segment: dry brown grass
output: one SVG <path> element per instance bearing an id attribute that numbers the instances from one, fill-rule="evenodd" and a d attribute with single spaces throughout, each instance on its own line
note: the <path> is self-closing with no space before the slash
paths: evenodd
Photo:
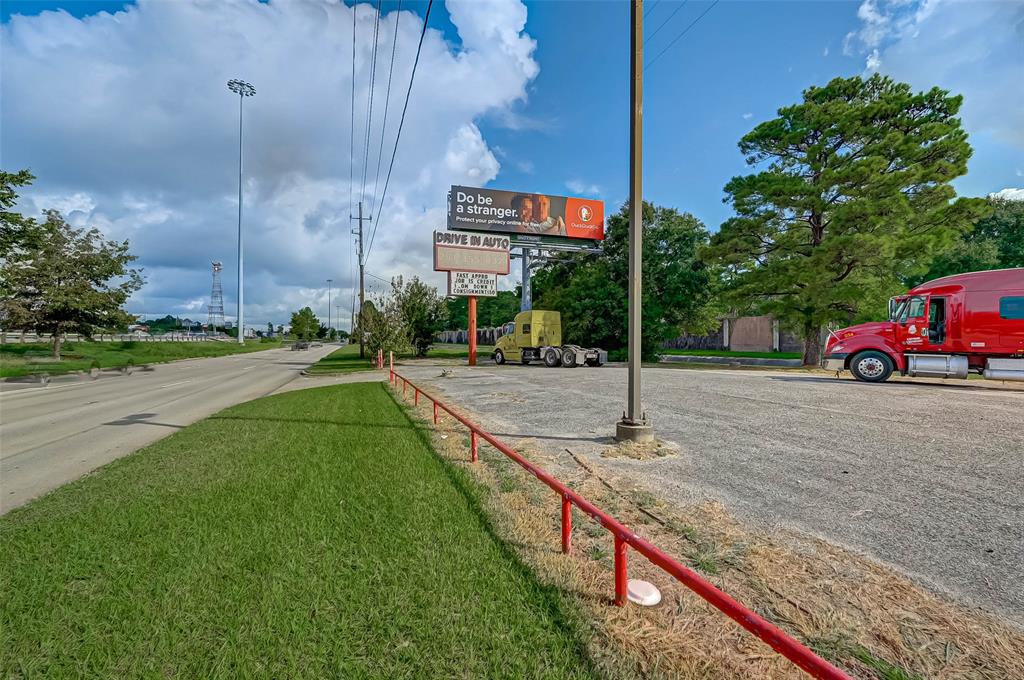
<path id="1" fill-rule="evenodd" d="M 856 677 L 898 680 L 915 678 L 986 679 L 1024 678 L 1024 633 L 990 616 L 950 604 L 914 585 L 905 577 L 866 558 L 812 537 L 778 533 L 749 533 L 718 504 L 673 508 L 644 490 L 609 476 L 593 461 L 573 453 L 574 467 L 561 466 L 559 477 L 578 492 L 702 574 L 719 587 Z M 592 626 L 591 657 L 611 677 L 720 678 L 804 678 L 803 672 L 634 551 L 629 552 L 629 577 L 649 580 L 662 589 L 663 602 L 655 607 L 613 607 L 612 539 L 609 533 L 574 508 L 573 553 L 560 554 L 559 497 L 502 454 L 481 442 L 479 465 L 469 464 L 468 432 L 449 416 L 433 427 L 429 402 L 425 399 L 413 414 L 431 430 L 437 451 L 448 460 L 467 469 L 486 490 L 482 503 L 497 532 L 544 581 L 560 588 L 584 611 Z M 544 468 L 558 459 L 559 452 L 543 449 L 536 441 L 522 439 L 515 449 Z"/>

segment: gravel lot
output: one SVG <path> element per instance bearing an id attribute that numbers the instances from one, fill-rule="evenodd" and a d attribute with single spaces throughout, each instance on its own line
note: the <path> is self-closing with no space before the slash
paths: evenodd
<path id="1" fill-rule="evenodd" d="M 718 500 L 751 528 L 781 528 L 811 534 L 869 555 L 904 572 L 919 583 L 966 604 L 1004 615 L 1024 627 L 1024 410 L 1024 389 L 979 383 L 895 382 L 873 385 L 796 372 L 663 369 L 644 369 L 644 404 L 660 438 L 679 445 L 679 454 L 651 460 L 600 458 L 605 468 L 640 480 L 662 498 L 684 503 Z M 608 441 L 625 402 L 625 368 L 575 369 L 511 366 L 456 367 L 451 378 L 439 378 L 439 367 L 420 365 L 400 368 L 407 377 L 434 388 L 477 417 L 496 434 L 532 438 L 552 452 L 565 456 L 564 447 L 592 454 Z"/>

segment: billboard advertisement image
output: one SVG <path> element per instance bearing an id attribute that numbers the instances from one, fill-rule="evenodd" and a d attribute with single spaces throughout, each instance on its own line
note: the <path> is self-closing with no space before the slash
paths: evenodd
<path id="1" fill-rule="evenodd" d="M 562 239 L 598 241 L 604 239 L 604 202 L 599 200 L 534 193 L 475 188 L 455 185 L 450 188 L 448 228 L 453 230 L 497 232 L 530 237 L 554 237 Z"/>

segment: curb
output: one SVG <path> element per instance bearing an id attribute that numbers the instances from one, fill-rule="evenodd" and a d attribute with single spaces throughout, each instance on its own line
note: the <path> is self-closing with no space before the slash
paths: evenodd
<path id="1" fill-rule="evenodd" d="M 744 366 L 758 366 L 799 368 L 803 365 L 801 359 L 788 359 L 741 357 L 682 355 L 659 355 L 660 362 L 667 363 L 679 362 L 684 363 L 696 363 Z"/>

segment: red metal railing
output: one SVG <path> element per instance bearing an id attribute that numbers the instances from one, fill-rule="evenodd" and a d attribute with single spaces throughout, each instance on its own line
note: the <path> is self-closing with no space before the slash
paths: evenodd
<path id="1" fill-rule="evenodd" d="M 411 387 L 414 392 L 414 404 L 418 404 L 421 394 L 433 403 L 433 422 L 437 425 L 440 408 L 468 428 L 471 434 L 471 461 L 478 462 L 478 436 L 529 472 L 559 495 L 561 499 L 561 541 L 563 554 L 571 552 L 572 516 L 571 507 L 575 506 L 606 528 L 614 536 L 614 603 L 621 607 L 627 602 L 627 548 L 631 547 L 770 646 L 776 651 L 813 677 L 831 680 L 853 680 L 847 674 L 816 654 L 810 649 L 709 582 L 700 575 L 654 545 L 636 534 L 623 524 L 597 507 L 540 467 L 533 464 L 477 424 L 460 414 L 395 371 L 392 358 L 389 369 L 389 382 L 397 388 L 398 382 L 402 382 L 402 399 L 406 398 L 407 389 Z"/>

